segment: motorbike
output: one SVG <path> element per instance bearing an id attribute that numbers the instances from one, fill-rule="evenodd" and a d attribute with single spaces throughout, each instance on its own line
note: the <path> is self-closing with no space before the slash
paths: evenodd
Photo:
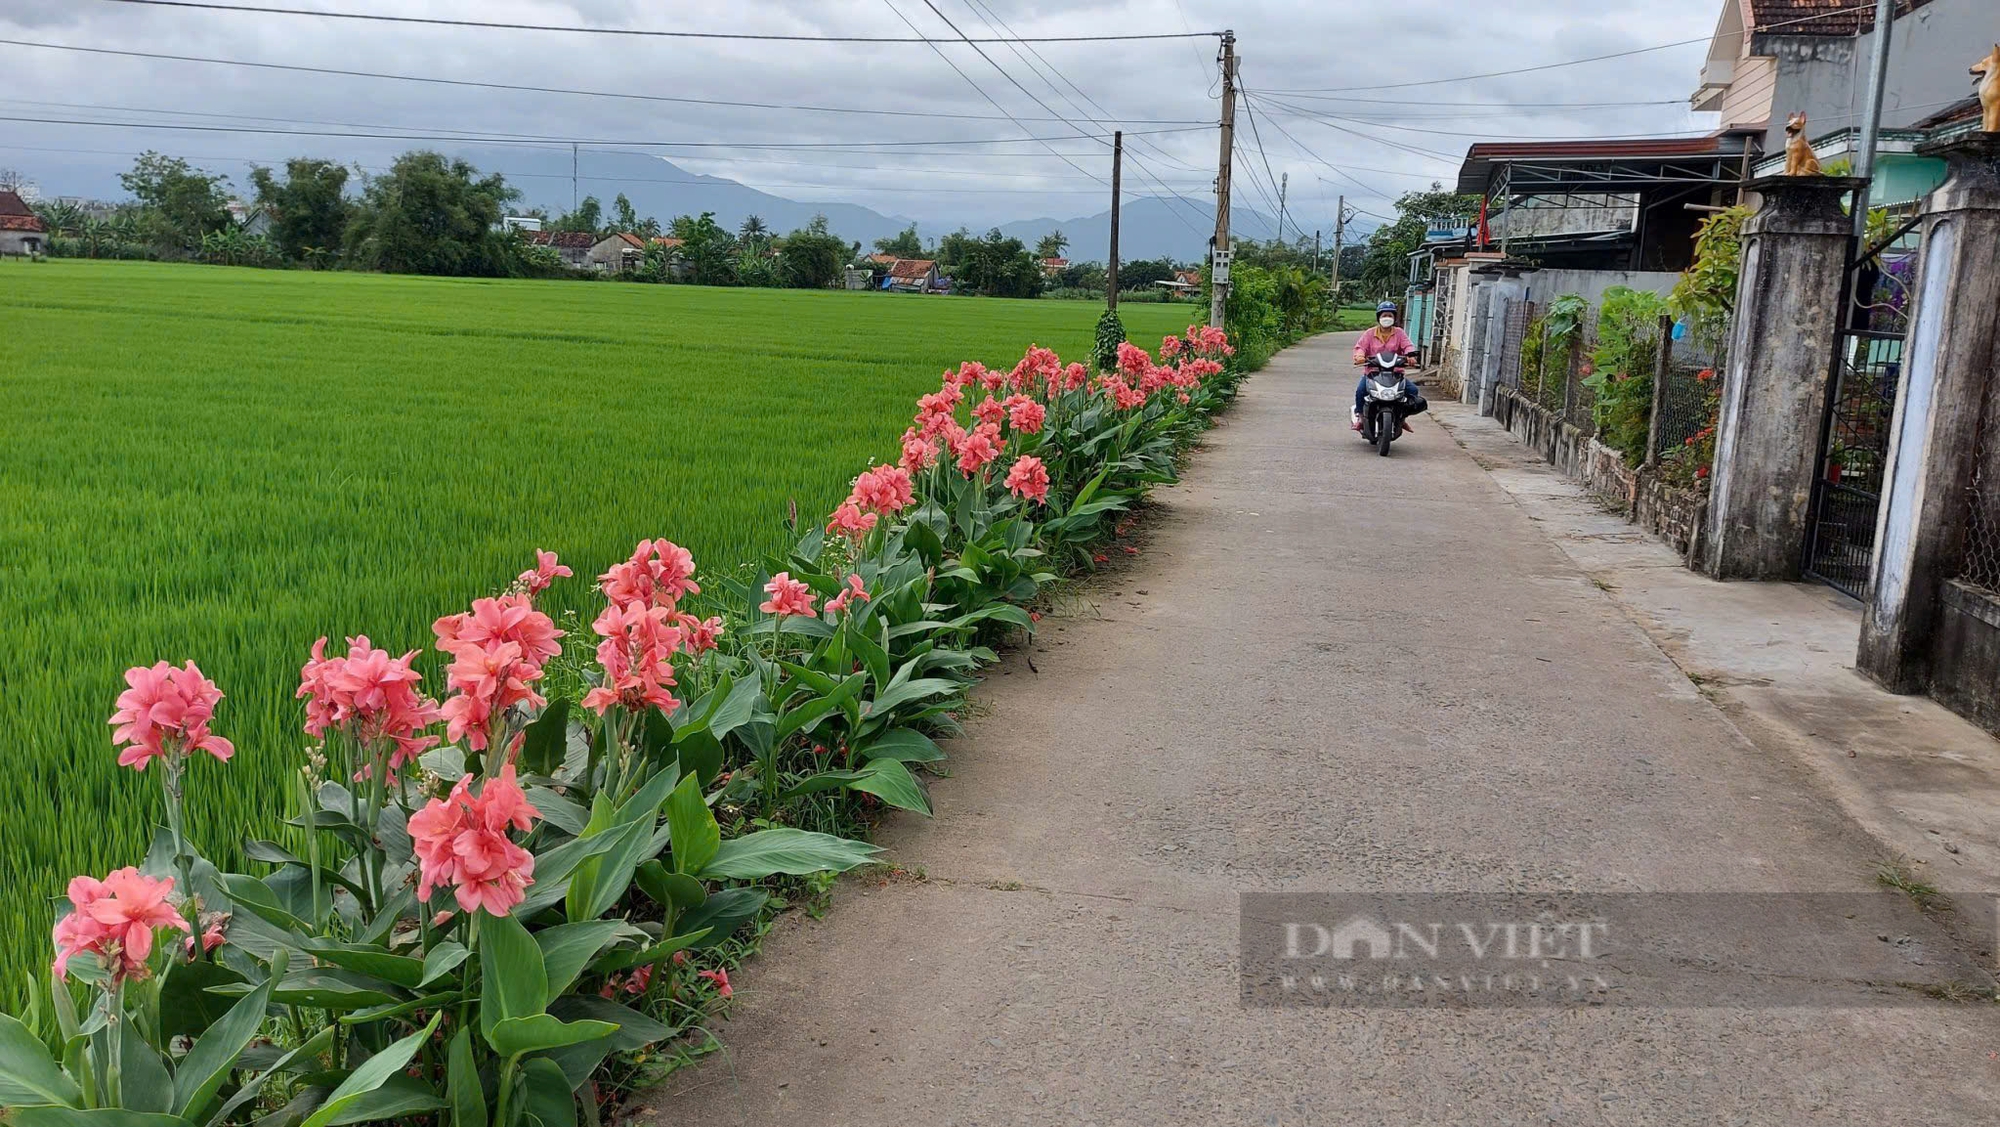
<path id="1" fill-rule="evenodd" d="M 1404 429 L 1404 388 L 1407 357 L 1394 353 L 1382 353 L 1373 357 L 1366 366 L 1365 378 L 1368 384 L 1363 408 L 1361 433 L 1363 440 L 1376 447 L 1379 456 L 1387 456 L 1394 440 L 1402 435 Z"/>

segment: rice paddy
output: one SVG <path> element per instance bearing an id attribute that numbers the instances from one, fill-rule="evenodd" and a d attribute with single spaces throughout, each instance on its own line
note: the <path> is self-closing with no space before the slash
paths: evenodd
<path id="1" fill-rule="evenodd" d="M 542 548 L 557 550 L 581 578 L 557 588 L 551 611 L 586 608 L 588 581 L 639 538 L 664 535 L 690 548 L 708 575 L 782 544 L 788 501 L 807 519 L 827 511 L 869 459 L 890 457 L 916 397 L 963 358 L 1010 365 L 1031 342 L 1084 359 L 1099 308 L 1086 303 L 261 271 L 142 263 L 0 262 L 0 682 L 0 857 L 12 894 L 0 902 L 0 1009 L 14 1010 L 47 969 L 52 902 L 70 875 L 139 862 L 160 812 L 156 781 L 116 767 L 106 723 L 128 665 L 193 660 L 228 693 L 214 727 L 239 749 L 232 763 L 196 762 L 188 788 L 197 841 L 212 857 L 232 859 L 242 833 L 275 821 L 305 741 L 292 691 L 312 639 L 361 633 L 393 651 L 429 646 L 432 620 L 502 586 Z M 1130 305 L 1121 310 L 1133 338 L 1147 345 L 1192 320 L 1190 306 Z"/>

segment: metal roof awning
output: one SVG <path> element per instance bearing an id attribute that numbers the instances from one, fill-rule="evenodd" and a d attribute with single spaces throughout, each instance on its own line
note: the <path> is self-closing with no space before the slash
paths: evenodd
<path id="1" fill-rule="evenodd" d="M 1458 193 L 1491 197 L 1498 186 L 1511 195 L 1638 192 L 1661 186 L 1736 183 L 1748 138 L 1741 134 L 1726 133 L 1694 138 L 1618 139 L 1550 142 L 1503 142 L 1475 144 L 1469 148 L 1456 185 Z"/>

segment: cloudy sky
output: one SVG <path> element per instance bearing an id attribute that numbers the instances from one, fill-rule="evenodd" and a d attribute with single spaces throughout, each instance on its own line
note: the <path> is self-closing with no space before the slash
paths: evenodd
<path id="1" fill-rule="evenodd" d="M 403 148 L 451 146 L 417 136 L 474 136 L 522 141 L 518 182 L 532 201 L 566 205 L 570 186 L 545 171 L 570 142 L 656 153 L 691 171 L 727 177 L 790 199 L 851 202 L 940 224 L 1101 212 L 1109 155 L 1092 134 L 1127 129 L 1129 195 L 1208 195 L 1216 159 L 1216 39 L 1138 42 L 952 45 L 723 41 L 427 26 L 140 6 L 106 0 L 0 0 L 0 106 L 0 166 L 24 170 L 46 195 L 116 196 L 116 174 L 143 148 L 179 154 L 243 183 L 245 163 L 310 154 L 379 169 Z M 1290 174 L 1289 211 L 1304 228 L 1329 227 L 1336 195 L 1380 215 L 1397 194 L 1452 177 L 1466 146 L 1478 139 L 1696 133 L 1714 120 L 1685 109 L 1706 48 L 1686 44 L 1593 63 L 1474 80 L 1408 85 L 1699 40 L 1712 32 L 1721 0 L 1661 0 L 1612 6 L 1599 0 L 1115 0 L 679 0 L 260 0 L 267 5 L 542 24 L 808 35 L 894 36 L 987 37 L 1235 30 L 1249 115 L 1239 111 L 1238 201 L 1274 211 L 1272 182 Z M 81 52 L 22 42 L 629 95 L 625 97 L 508 90 Z M 662 97 L 889 111 L 875 114 L 692 104 Z M 616 185 L 589 186 L 608 200 Z"/>

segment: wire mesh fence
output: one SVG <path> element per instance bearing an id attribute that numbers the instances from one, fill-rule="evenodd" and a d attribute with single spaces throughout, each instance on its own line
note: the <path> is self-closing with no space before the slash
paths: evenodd
<path id="1" fill-rule="evenodd" d="M 1726 362 L 1727 326 L 1685 328 L 1679 340 L 1669 339 L 1664 381 L 1656 397 L 1658 419 L 1651 432 L 1654 443 L 1648 458 L 1674 484 L 1688 486 L 1706 478 L 1714 453 L 1714 438 L 1720 412 L 1722 377 Z"/>
<path id="2" fill-rule="evenodd" d="M 1993 594 L 2000 595 L 2000 520 L 1999 504 L 1983 487 L 1990 477 L 1990 450 L 1981 449 L 1977 457 L 1975 474 L 1968 495 L 1969 521 L 1963 559 L 1958 578 L 1963 582 L 1980 587 Z"/>

